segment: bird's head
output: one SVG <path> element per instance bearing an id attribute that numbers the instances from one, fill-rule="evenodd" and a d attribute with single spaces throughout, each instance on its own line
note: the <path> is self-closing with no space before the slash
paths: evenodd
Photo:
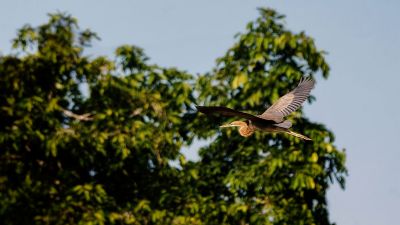
<path id="1" fill-rule="evenodd" d="M 231 122 L 231 123 L 220 126 L 221 128 L 232 127 L 246 127 L 249 125 L 246 122 L 242 121 L 235 121 Z"/>

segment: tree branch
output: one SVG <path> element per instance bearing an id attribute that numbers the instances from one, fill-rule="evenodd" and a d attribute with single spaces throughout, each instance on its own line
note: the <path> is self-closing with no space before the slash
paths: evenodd
<path id="1" fill-rule="evenodd" d="M 86 113 L 81 115 L 73 113 L 74 112 L 61 108 L 63 109 L 61 109 L 66 116 L 73 118 L 80 121 L 90 121 L 94 119 L 92 118 L 90 113 Z"/>

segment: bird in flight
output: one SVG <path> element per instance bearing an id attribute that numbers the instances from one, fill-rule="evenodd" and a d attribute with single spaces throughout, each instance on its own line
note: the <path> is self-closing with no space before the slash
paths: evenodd
<path id="1" fill-rule="evenodd" d="M 227 117 L 239 117 L 247 120 L 245 121 L 234 121 L 228 124 L 220 126 L 221 128 L 230 127 L 239 127 L 239 135 L 246 137 L 250 136 L 257 130 L 268 132 L 282 132 L 306 140 L 311 140 L 311 139 L 301 134 L 294 132 L 289 129 L 293 124 L 288 120 L 284 120 L 285 117 L 297 110 L 308 97 L 315 84 L 314 80 L 310 78 L 301 79 L 297 87 L 285 95 L 280 98 L 261 115 L 253 115 L 221 106 L 196 106 L 197 110 L 207 115 L 218 114 Z"/>

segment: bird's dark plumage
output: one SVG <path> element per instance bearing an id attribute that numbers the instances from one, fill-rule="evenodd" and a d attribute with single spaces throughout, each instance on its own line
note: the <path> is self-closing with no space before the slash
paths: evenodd
<path id="1" fill-rule="evenodd" d="M 246 113 L 231 109 L 226 107 L 218 106 L 196 106 L 197 110 L 201 112 L 208 115 L 217 114 L 227 117 L 238 117 L 254 121 L 258 121 L 260 122 L 267 121 L 272 122 L 272 120 L 267 120 L 269 119 L 262 118 Z"/>

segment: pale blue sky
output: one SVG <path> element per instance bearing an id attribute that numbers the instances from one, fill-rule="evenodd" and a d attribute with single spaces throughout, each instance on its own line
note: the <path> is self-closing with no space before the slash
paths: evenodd
<path id="1" fill-rule="evenodd" d="M 324 123 L 336 134 L 338 146 L 347 149 L 347 165 L 350 174 L 347 180 L 346 191 L 341 191 L 335 184 L 329 191 L 328 196 L 331 219 L 341 225 L 397 224 L 400 205 L 400 146 L 399 117 L 400 103 L 398 91 L 400 80 L 399 74 L 400 58 L 400 1 L 372 1 L 365 0 L 345 1 L 290 0 L 286 1 L 273 0 L 205 0 L 201 1 L 185 0 L 110 1 L 92 0 L 81 1 L 73 0 L 56 1 L 46 0 L 6 1 L 0 0 L 0 51 L 7 54 L 10 49 L 10 41 L 15 35 L 16 29 L 27 23 L 37 25 L 47 21 L 46 13 L 58 10 L 68 12 L 78 18 L 82 28 L 88 27 L 97 32 L 102 39 L 94 45 L 90 53 L 111 55 L 116 46 L 123 44 L 134 44 L 144 48 L 151 61 L 163 66 L 175 66 L 193 73 L 201 73 L 211 69 L 216 58 L 223 55 L 227 48 L 234 44 L 233 34 L 244 30 L 245 24 L 259 16 L 256 7 L 269 6 L 286 15 L 287 27 L 295 31 L 304 30 L 315 39 L 318 47 L 329 52 L 327 59 L 332 69 L 329 80 L 318 80 L 317 86 L 313 93 L 318 99 L 314 104 L 306 106 L 306 114 L 311 120 Z M 195 157 L 195 152 L 189 152 L 189 157 Z"/>

